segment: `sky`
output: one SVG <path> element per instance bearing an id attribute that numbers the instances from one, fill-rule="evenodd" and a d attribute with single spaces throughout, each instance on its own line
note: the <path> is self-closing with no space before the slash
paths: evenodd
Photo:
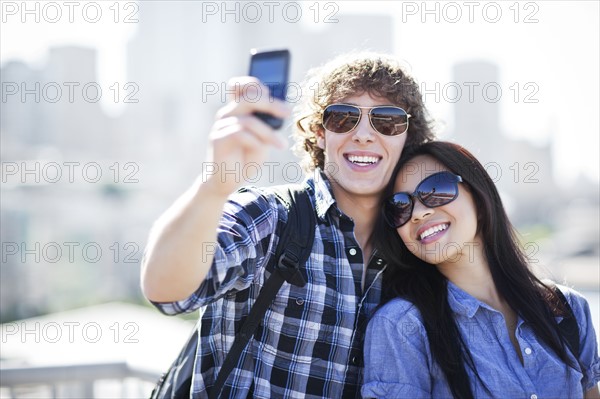
<path id="1" fill-rule="evenodd" d="M 580 173 L 596 182 L 600 181 L 600 116 L 600 62 L 600 1 L 512 1 L 490 2 L 449 1 L 362 2 L 345 1 L 331 2 L 302 2 L 305 17 L 300 22 L 319 29 L 312 21 L 318 8 L 321 22 L 344 13 L 383 13 L 396 16 L 395 53 L 401 56 L 424 87 L 431 90 L 438 83 L 442 88 L 452 81 L 452 65 L 467 60 L 485 60 L 497 64 L 500 69 L 499 86 L 502 90 L 501 109 L 501 130 L 508 136 L 541 145 L 553 140 L 554 174 L 558 181 L 572 182 Z M 125 57 L 126 44 L 136 32 L 137 3 L 124 1 L 71 2 L 26 2 L 30 14 L 25 12 L 21 1 L 1 1 L 0 51 L 1 63 L 16 59 L 42 66 L 50 47 L 69 44 L 92 46 L 98 50 L 99 82 L 126 82 Z M 436 101 L 432 94 L 424 96 L 428 107 L 436 119 L 452 127 L 452 104 L 448 101 Z M 123 104 L 111 104 L 105 96 L 103 106 L 109 114 L 118 115 Z M 266 2 L 256 2 L 260 8 Z"/>

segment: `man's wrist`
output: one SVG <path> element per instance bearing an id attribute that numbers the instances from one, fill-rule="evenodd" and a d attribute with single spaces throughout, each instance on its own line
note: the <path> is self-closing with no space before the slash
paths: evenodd
<path id="1" fill-rule="evenodd" d="M 204 201 L 219 202 L 225 203 L 229 197 L 237 188 L 220 180 L 220 177 L 216 175 L 200 175 L 195 183 L 195 188 L 194 192 L 196 197 L 200 196 Z"/>

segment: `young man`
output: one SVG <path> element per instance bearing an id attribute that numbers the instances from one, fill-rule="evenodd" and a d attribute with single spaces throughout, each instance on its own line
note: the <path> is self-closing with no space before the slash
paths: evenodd
<path id="1" fill-rule="evenodd" d="M 433 138 L 417 85 L 396 60 L 382 55 L 363 53 L 339 58 L 312 72 L 305 86 L 304 99 L 297 111 L 297 147 L 305 152 L 305 162 L 312 174 L 303 183 L 310 196 L 317 223 L 311 256 L 302 269 L 308 284 L 301 288 L 285 282 L 223 388 L 222 397 L 296 397 L 319 398 L 359 397 L 362 365 L 362 350 L 365 321 L 379 302 L 382 272 L 385 265 L 370 241 L 383 190 L 405 145 L 425 142 Z M 200 310 L 202 321 L 192 391 L 193 397 L 207 397 L 243 318 L 247 315 L 265 281 L 265 267 L 279 240 L 278 233 L 287 217 L 286 209 L 275 197 L 252 188 L 238 192 L 240 176 L 215 174 L 201 177 L 157 221 L 151 232 L 142 267 L 142 285 L 145 296 L 166 314 Z M 282 147 L 279 136 L 252 114 L 257 111 L 284 117 L 289 116 L 286 106 L 265 96 L 256 101 L 256 81 L 246 76 L 229 82 L 236 90 L 231 101 L 219 110 L 211 133 L 207 159 L 223 170 L 242 170 L 244 164 L 263 162 L 269 146 Z"/>

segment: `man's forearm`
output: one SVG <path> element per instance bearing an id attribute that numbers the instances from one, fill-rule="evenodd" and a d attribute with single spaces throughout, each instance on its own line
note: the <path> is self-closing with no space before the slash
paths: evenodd
<path id="1" fill-rule="evenodd" d="M 143 292 L 148 299 L 155 302 L 171 302 L 185 299 L 196 290 L 207 274 L 213 260 L 212 246 L 216 241 L 217 228 L 227 197 L 241 186 L 241 181 L 235 176 L 222 176 L 212 175 L 199 177 L 195 184 L 182 195 L 156 222 L 151 232 L 142 263 L 141 283 Z M 287 142 L 279 136 L 275 135 L 271 127 L 254 116 L 254 112 L 268 113 L 276 117 L 283 118 L 289 115 L 289 110 L 282 101 L 270 99 L 266 96 L 259 96 L 258 100 L 248 101 L 243 97 L 250 91 L 268 90 L 254 78 L 244 77 L 231 80 L 231 100 L 217 112 L 216 119 L 211 131 L 205 159 L 223 164 L 223 170 L 232 170 L 241 165 L 254 164 L 263 162 L 270 147 L 283 148 L 287 147 Z"/>
<path id="2" fill-rule="evenodd" d="M 171 302 L 185 299 L 196 290 L 206 275 L 212 263 L 218 223 L 222 213 L 223 206 L 227 198 L 221 194 L 215 194 L 207 184 L 194 183 L 155 223 L 150 234 L 142 265 L 142 289 L 145 296 L 150 300 L 156 302 Z"/>

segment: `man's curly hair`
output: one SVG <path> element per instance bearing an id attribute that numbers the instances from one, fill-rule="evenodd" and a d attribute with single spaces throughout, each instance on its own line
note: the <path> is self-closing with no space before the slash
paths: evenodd
<path id="1" fill-rule="evenodd" d="M 293 150 L 303 159 L 304 168 L 312 171 L 317 167 L 323 169 L 325 163 L 323 150 L 317 146 L 317 132 L 323 132 L 322 115 L 327 105 L 342 101 L 346 98 L 367 93 L 372 96 L 386 98 L 391 104 L 404 108 L 411 116 L 407 133 L 406 146 L 422 143 L 433 140 L 432 123 L 425 108 L 419 88 L 414 79 L 406 73 L 398 60 L 390 56 L 368 52 L 363 52 L 343 55 L 336 58 L 320 67 L 310 70 L 302 87 L 302 99 L 296 110 L 294 119 L 296 128 L 294 134 L 296 143 Z"/>

